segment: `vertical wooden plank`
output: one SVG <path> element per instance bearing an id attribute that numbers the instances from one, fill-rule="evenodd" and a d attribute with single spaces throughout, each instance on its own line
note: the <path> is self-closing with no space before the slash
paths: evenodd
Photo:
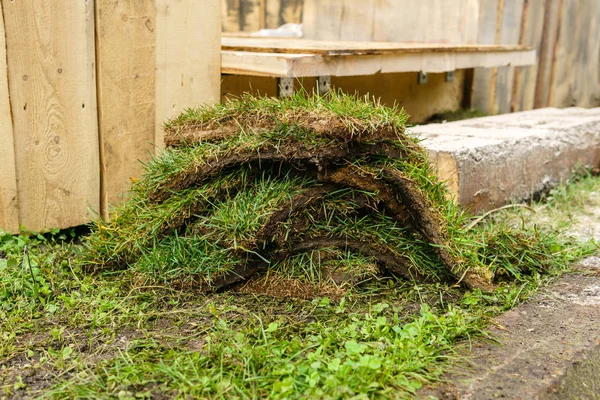
<path id="1" fill-rule="evenodd" d="M 266 0 L 259 0 L 259 29 L 265 29 L 266 27 Z"/>
<path id="2" fill-rule="evenodd" d="M 482 4 L 480 20 L 479 43 L 490 44 L 514 44 L 518 43 L 521 33 L 524 0 L 485 0 Z M 497 67 L 489 69 L 477 67 L 474 71 L 473 102 L 472 106 L 490 114 L 505 113 L 510 112 L 512 98 L 514 77 L 514 67 Z"/>
<path id="3" fill-rule="evenodd" d="M 282 4 L 282 0 L 266 0 L 265 7 L 265 27 L 268 29 L 274 29 L 278 28 L 281 24 L 280 23 L 280 12 Z"/>
<path id="4" fill-rule="evenodd" d="M 124 199 L 131 185 L 131 179 L 142 174 L 143 167 L 139 160 L 146 160 L 154 150 L 155 132 L 155 13 L 154 0 L 134 0 L 128 1 L 106 0 L 96 0 L 96 46 L 98 69 L 98 115 L 100 134 L 100 148 L 102 172 L 101 199 L 103 212 L 105 217 L 109 206 L 116 204 Z"/>
<path id="5" fill-rule="evenodd" d="M 459 23 L 459 27 L 464 33 L 463 41 L 460 43 L 471 44 L 476 44 L 478 40 L 479 24 L 480 15 L 481 11 L 480 0 L 467 0 L 462 3 L 463 7 Z"/>
<path id="6" fill-rule="evenodd" d="M 222 30 L 224 32 L 237 32 L 241 31 L 240 23 L 240 5 L 242 0 L 221 0 L 221 8 Z"/>
<path id="7" fill-rule="evenodd" d="M 88 222 L 88 207 L 99 211 L 99 162 L 95 78 L 94 29 L 94 4 L 92 0 L 60 0 L 46 1 L 24 0 L 18 1 L 2 0 L 6 32 L 9 85 L 14 126 L 15 152 L 21 225 L 35 231 L 56 227 L 63 228 Z"/>
<path id="8" fill-rule="evenodd" d="M 340 35 L 343 12 L 343 5 L 342 1 L 310 0 L 305 0 L 304 6 L 303 25 L 304 36 L 306 39 L 319 40 L 344 40 Z"/>
<path id="9" fill-rule="evenodd" d="M 260 24 L 261 18 L 261 13 L 260 0 L 240 0 L 240 13 L 239 11 L 240 18 L 240 30 L 244 32 L 253 32 L 257 31 L 261 28 Z"/>
<path id="10" fill-rule="evenodd" d="M 457 0 L 453 1 L 435 0 L 422 0 L 418 2 L 410 0 L 377 0 L 373 40 L 378 41 L 409 41 L 439 43 L 473 43 L 474 25 L 477 21 L 479 5 L 471 0 Z M 360 7 L 363 2 L 354 0 L 355 7 Z"/>
<path id="11" fill-rule="evenodd" d="M 185 109 L 205 103 L 218 102 L 220 95 L 220 55 L 221 41 L 220 4 L 219 0 L 156 0 L 156 130 L 155 141 L 160 147 L 163 142 L 163 125 L 166 120 L 174 117 Z"/>
<path id="12" fill-rule="evenodd" d="M 516 67 L 516 74 L 513 89 L 512 103 L 511 110 L 514 112 L 519 111 L 530 110 L 534 108 L 534 102 L 540 53 L 542 38 L 546 1 L 526 0 L 523 12 L 521 38 L 519 43 L 529 45 L 537 49 L 538 55 L 538 64 L 533 66 L 525 67 Z"/>
<path id="13" fill-rule="evenodd" d="M 521 35 L 521 25 L 524 7 L 524 0 L 504 1 L 502 24 L 500 28 L 499 44 L 514 44 L 518 43 Z M 499 67 L 497 73 L 494 100 L 494 108 L 497 113 L 510 113 L 513 88 L 515 67 Z"/>
<path id="14" fill-rule="evenodd" d="M 303 16 L 304 0 L 274 0 L 276 1 L 280 1 L 281 5 L 279 13 L 279 26 L 267 26 L 270 28 L 276 28 L 281 25 L 288 23 L 295 23 L 299 24 L 303 22 Z"/>
<path id="15" fill-rule="evenodd" d="M 14 151 L 14 145 L 13 130 L 8 87 L 6 56 L 6 45 L 4 24 L 1 7 L 0 10 L 0 144 L 0 230 L 16 233 L 19 229 L 18 200 L 16 170 Z"/>
<path id="16" fill-rule="evenodd" d="M 499 40 L 501 23 L 502 23 L 502 16 L 503 0 L 481 0 L 481 6 L 479 16 L 478 43 L 483 44 L 494 44 Z M 492 88 L 495 88 L 497 72 L 494 68 L 490 69 L 482 68 L 475 68 L 473 75 L 472 98 L 471 106 L 491 114 L 495 113 L 492 100 L 494 96 Z"/>
<path id="17" fill-rule="evenodd" d="M 555 34 L 559 16 L 559 1 L 546 0 L 545 4 L 543 28 L 542 29 L 542 36 L 539 50 L 537 78 L 536 81 L 536 88 L 534 100 L 534 107 L 539 108 L 548 106 L 548 99 L 549 95 L 554 43 L 556 39 Z"/>
<path id="18" fill-rule="evenodd" d="M 553 66 L 551 70 L 551 79 L 549 83 L 548 102 L 549 106 L 566 107 L 570 106 L 593 107 L 600 107 L 600 40 L 600 2 L 593 0 L 562 0 L 564 4 L 556 33 L 557 40 L 553 50 Z"/>
<path id="19" fill-rule="evenodd" d="M 355 0 L 343 0 L 342 18 L 340 29 L 340 39 L 352 41 L 370 41 L 374 39 L 375 19 L 375 12 L 376 0 L 362 0 L 359 8 Z"/>

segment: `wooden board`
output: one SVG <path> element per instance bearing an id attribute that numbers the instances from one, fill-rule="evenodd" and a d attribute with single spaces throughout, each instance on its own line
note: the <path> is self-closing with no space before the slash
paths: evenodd
<path id="1" fill-rule="evenodd" d="M 50 228 L 75 226 L 89 221 L 88 208 L 99 211 L 99 164 L 95 77 L 94 34 L 94 10 L 92 1 L 68 0 L 39 1 L 31 0 L 2 0 L 6 33 L 9 87 L 14 125 L 16 167 L 18 182 L 18 198 L 20 210 L 20 224 L 31 230 L 42 230 Z"/>
<path id="2" fill-rule="evenodd" d="M 477 27 L 479 12 L 479 0 L 422 0 L 418 1 L 410 0 L 377 0 L 374 26 L 373 41 L 414 41 L 430 43 L 469 44 L 477 43 Z M 354 0 L 353 7 L 360 6 L 360 1 Z"/>
<path id="3" fill-rule="evenodd" d="M 496 44 L 501 45 L 519 43 L 521 30 L 521 25 L 524 4 L 524 0 L 482 0 L 480 10 L 479 43 Z M 514 73 L 514 66 L 488 69 L 478 69 L 474 71 L 472 106 L 491 114 L 510 112 L 513 91 Z"/>
<path id="4" fill-rule="evenodd" d="M 548 107 L 549 103 L 549 98 L 551 86 L 554 50 L 557 38 L 557 31 L 560 26 L 560 18 L 562 18 L 562 11 L 564 8 L 564 0 L 546 0 L 545 4 L 543 25 L 541 41 L 539 45 L 539 54 L 538 69 L 536 79 L 536 88 L 534 100 L 534 108 Z M 579 43 L 573 42 L 569 45 L 579 48 Z M 569 76 L 564 79 L 571 79 Z M 570 30 L 575 27 L 569 27 Z"/>
<path id="5" fill-rule="evenodd" d="M 550 89 L 548 93 L 548 102 L 549 106 L 564 107 L 574 106 L 587 107 L 600 107 L 600 39 L 600 3 L 596 0 L 563 0 L 562 14 L 558 20 L 558 29 L 552 55 L 552 64 L 550 70 Z"/>
<path id="6" fill-rule="evenodd" d="M 477 19 L 479 7 L 478 0 L 424 0 L 420 1 L 408 0 L 305 0 L 303 22 L 306 39 L 329 40 L 399 41 L 410 41 L 459 44 L 475 43 L 477 35 Z"/>
<path id="7" fill-rule="evenodd" d="M 275 29 L 284 24 L 289 23 L 302 23 L 303 0 L 221 0 L 222 29 L 224 33 L 250 33 L 264 28 L 271 29 Z"/>
<path id="8" fill-rule="evenodd" d="M 155 123 L 155 40 L 156 26 L 154 0 L 140 0 L 121 2 L 110 0 L 96 0 L 96 20 L 98 67 L 98 111 L 101 147 L 102 183 L 101 192 L 104 217 L 107 215 L 108 205 L 115 205 L 124 199 L 131 185 L 131 180 L 140 176 L 143 170 L 140 160 L 147 160 L 153 152 L 156 132 Z"/>
<path id="9" fill-rule="evenodd" d="M 538 65 L 524 67 L 516 67 L 515 70 L 512 99 L 511 104 L 511 112 L 529 110 L 534 109 L 534 101 L 537 81 Z M 532 46 L 538 50 L 538 60 L 539 58 L 539 50 L 542 39 L 542 34 L 544 22 L 545 5 L 545 1 L 536 1 L 526 0 L 524 3 L 521 25 L 521 31 L 519 43 Z"/>
<path id="10" fill-rule="evenodd" d="M 9 97 L 6 58 L 6 49 L 5 32 L 1 7 L 0 9 L 0 120 L 0 161 L 0 208 L 0 230 L 15 233 L 19 230 L 18 199 L 17 190 L 16 169 L 14 153 L 14 144 L 12 120 Z"/>
<path id="11" fill-rule="evenodd" d="M 298 24 L 302 23 L 303 4 L 305 0 L 266 0 L 266 9 L 267 13 L 266 18 L 266 28 L 271 29 L 275 29 L 287 23 L 293 23 Z M 275 16 L 273 10 L 278 9 L 277 18 L 270 18 Z"/>
<path id="12" fill-rule="evenodd" d="M 477 67 L 487 67 L 510 65 L 532 65 L 535 61 L 535 50 L 487 52 L 417 52 L 368 55 L 325 56 L 310 54 L 284 54 L 226 51 L 222 53 L 222 73 L 246 75 L 280 77 L 299 77 L 328 75 L 335 76 L 350 76 L 369 75 L 379 73 L 411 72 L 422 71 L 435 73 Z"/>
<path id="13" fill-rule="evenodd" d="M 175 2 L 168 0 L 156 0 L 156 113 L 155 117 L 156 129 L 155 141 L 160 148 L 162 141 L 163 132 L 162 128 L 165 121 L 176 116 L 185 109 L 206 103 L 218 102 L 220 95 L 220 52 L 221 26 L 219 18 L 220 12 L 220 0 L 182 0 Z"/>
<path id="14" fill-rule="evenodd" d="M 528 51 L 531 47 L 520 45 L 468 44 L 464 45 L 435 43 L 418 43 L 339 41 L 327 41 L 300 39 L 278 38 L 252 38 L 222 37 L 222 49 L 229 51 L 240 51 L 262 53 L 295 54 L 307 54 L 328 56 L 357 55 L 401 54 L 414 53 L 474 53 Z"/>

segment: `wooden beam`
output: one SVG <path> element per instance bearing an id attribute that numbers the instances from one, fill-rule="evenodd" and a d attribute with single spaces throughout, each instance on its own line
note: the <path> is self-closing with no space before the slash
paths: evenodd
<path id="1" fill-rule="evenodd" d="M 403 53 L 375 55 L 326 56 L 306 54 L 284 54 L 262 53 L 227 51 L 222 51 L 222 73 L 259 76 L 286 77 L 301 77 L 331 75 L 340 76 L 369 75 L 379 73 L 412 72 L 421 71 L 436 73 L 477 67 L 532 65 L 535 61 L 535 51 L 530 49 L 525 51 L 476 52 L 439 52 Z"/>
<path id="2" fill-rule="evenodd" d="M 46 1 L 24 0 L 18 1 L 2 0 L 6 34 L 9 85 L 14 128 L 16 168 L 18 182 L 19 222 L 28 229 L 37 231 L 53 228 L 64 228 L 89 222 L 89 208 L 99 212 L 99 163 L 95 73 L 93 2 L 74 0 L 60 0 Z"/>
<path id="3" fill-rule="evenodd" d="M 530 46 L 505 44 L 460 44 L 426 43 L 373 42 L 355 41 L 333 41 L 286 38 L 260 38 L 238 37 L 223 37 L 221 41 L 223 50 L 263 53 L 294 54 L 307 54 L 329 56 L 360 55 L 396 54 L 417 53 L 478 53 L 523 51 L 532 50 Z"/>
<path id="4" fill-rule="evenodd" d="M 15 233 L 19 231 L 18 199 L 13 130 L 12 120 L 9 97 L 7 70 L 5 31 L 1 7 L 0 10 L 0 144 L 0 161 L 0 208 L 0 230 L 7 232 Z"/>

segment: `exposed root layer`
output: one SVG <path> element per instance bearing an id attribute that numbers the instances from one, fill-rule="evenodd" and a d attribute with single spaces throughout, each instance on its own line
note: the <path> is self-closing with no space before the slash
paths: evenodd
<path id="1" fill-rule="evenodd" d="M 110 222 L 99 220 L 97 232 L 90 237 L 88 249 L 83 261 L 97 269 L 129 266 L 152 280 L 193 284 L 201 291 L 215 291 L 248 281 L 239 290 L 288 293 L 308 298 L 334 282 L 335 293 L 362 280 L 386 274 L 420 282 L 445 280 L 488 291 L 492 289 L 493 275 L 481 259 L 491 259 L 490 254 L 460 246 L 459 235 L 463 234 L 463 213 L 448 199 L 444 186 L 439 184 L 428 163 L 426 153 L 415 140 L 404 135 L 405 114 L 378 105 L 335 94 L 330 98 L 300 97 L 284 100 L 246 98 L 219 106 L 189 112 L 167 125 L 166 143 L 170 148 L 148 165 L 146 174 L 135 186 L 131 200 L 116 210 Z M 309 275 L 318 281 L 306 286 L 298 284 Z M 256 278 L 262 271 L 278 280 Z"/>
<path id="2" fill-rule="evenodd" d="M 254 170 L 274 169 L 274 165 L 278 166 L 278 170 L 285 170 L 294 169 L 310 176 L 318 176 L 324 174 L 332 167 L 364 157 L 372 157 L 376 156 L 398 158 L 402 158 L 402 151 L 392 144 L 383 142 L 376 144 L 353 142 L 344 145 L 338 144 L 323 146 L 307 146 L 301 143 L 295 143 L 276 146 L 271 144 L 255 149 L 240 150 L 232 154 L 218 155 L 213 155 L 206 158 L 201 158 L 187 168 L 174 175 L 160 188 L 149 194 L 150 199 L 158 202 L 162 202 L 171 196 L 173 192 L 184 190 L 213 178 L 244 166 L 252 166 Z"/>

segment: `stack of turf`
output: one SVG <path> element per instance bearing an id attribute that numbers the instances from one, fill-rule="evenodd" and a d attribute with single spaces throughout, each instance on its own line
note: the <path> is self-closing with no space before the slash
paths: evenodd
<path id="1" fill-rule="evenodd" d="M 267 272 L 295 279 L 324 280 L 354 283 L 383 274 L 422 281 L 459 281 L 473 288 L 492 288 L 494 271 L 486 263 L 496 256 L 485 251 L 485 244 L 465 239 L 465 216 L 448 197 L 443 184 L 438 182 L 423 149 L 404 132 L 406 115 L 401 111 L 333 92 L 326 97 L 299 95 L 286 99 L 255 98 L 248 96 L 216 106 L 191 110 L 166 125 L 167 150 L 148 164 L 146 173 L 134 186 L 131 200 L 114 210 L 109 221 L 100 220 L 88 243 L 83 262 L 97 269 L 132 268 L 142 279 L 211 291 L 240 282 L 258 273 Z"/>

